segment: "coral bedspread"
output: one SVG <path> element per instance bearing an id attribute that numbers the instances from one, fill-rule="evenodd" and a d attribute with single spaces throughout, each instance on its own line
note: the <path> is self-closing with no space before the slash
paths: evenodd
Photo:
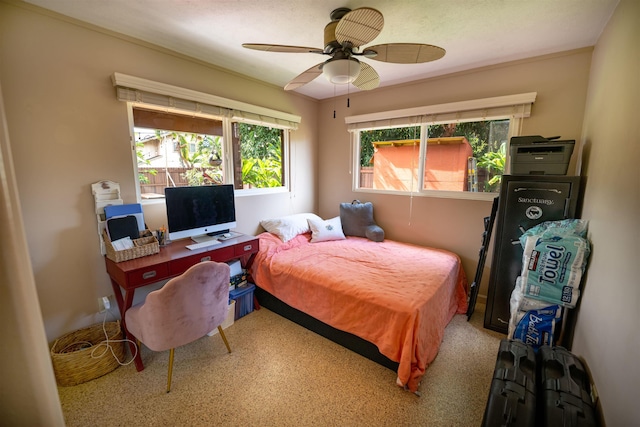
<path id="1" fill-rule="evenodd" d="M 388 240 L 378 243 L 359 237 L 349 237 L 345 240 L 310 243 L 310 233 L 302 234 L 285 243 L 274 235 L 266 232 L 259 235 L 260 249 L 253 264 L 251 273 L 257 285 L 289 305 L 310 315 L 336 328 L 358 336 L 376 345 L 381 353 L 399 364 L 397 383 L 415 392 L 427 366 L 436 357 L 446 326 L 456 313 L 465 313 L 467 309 L 467 281 L 458 256 L 448 251 L 417 246 Z"/>

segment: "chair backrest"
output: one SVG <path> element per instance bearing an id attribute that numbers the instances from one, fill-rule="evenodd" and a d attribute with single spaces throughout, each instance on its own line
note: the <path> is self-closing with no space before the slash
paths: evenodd
<path id="1" fill-rule="evenodd" d="M 153 351 L 162 351 L 187 344 L 202 337 L 216 328 L 225 320 L 228 310 L 230 267 L 225 263 L 207 261 L 194 265 L 181 275 L 170 280 L 161 288 L 148 294 L 144 302 L 128 310 L 125 317 L 128 330 Z"/>

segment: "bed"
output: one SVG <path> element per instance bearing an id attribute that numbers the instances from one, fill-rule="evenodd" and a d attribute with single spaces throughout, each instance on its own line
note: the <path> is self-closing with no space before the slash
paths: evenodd
<path id="1" fill-rule="evenodd" d="M 445 250 L 424 247 L 387 240 L 375 242 L 363 237 L 348 236 L 340 240 L 313 242 L 311 232 L 301 233 L 285 241 L 270 232 L 259 234 L 260 248 L 251 267 L 250 273 L 256 285 L 256 296 L 260 304 L 330 338 L 339 343 L 397 371 L 397 384 L 415 393 L 428 365 L 435 359 L 447 325 L 456 313 L 465 313 L 467 308 L 467 281 L 458 256 Z"/>

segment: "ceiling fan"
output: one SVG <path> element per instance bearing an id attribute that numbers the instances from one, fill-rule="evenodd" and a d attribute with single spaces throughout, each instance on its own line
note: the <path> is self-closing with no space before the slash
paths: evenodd
<path id="1" fill-rule="evenodd" d="M 364 7 L 352 10 L 348 8 L 337 8 L 330 13 L 331 22 L 324 28 L 324 49 L 308 47 L 280 45 L 246 43 L 241 46 L 249 49 L 273 52 L 294 53 L 313 53 L 331 56 L 329 59 L 306 70 L 289 82 L 283 89 L 294 90 L 312 81 L 322 73 L 333 84 L 352 84 L 362 90 L 371 90 L 379 86 L 380 80 L 378 73 L 365 62 L 361 61 L 356 57 L 363 57 L 383 62 L 403 64 L 428 62 L 442 58 L 445 54 L 445 50 L 437 46 L 413 43 L 399 43 L 383 44 L 361 48 L 376 38 L 383 28 L 384 18 L 380 12 L 372 8 Z"/>

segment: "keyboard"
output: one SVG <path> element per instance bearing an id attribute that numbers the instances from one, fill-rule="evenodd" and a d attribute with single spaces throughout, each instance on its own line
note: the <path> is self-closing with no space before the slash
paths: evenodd
<path id="1" fill-rule="evenodd" d="M 221 244 L 221 242 L 217 240 L 208 240 L 208 241 L 186 245 L 186 248 L 190 250 L 195 250 L 217 245 Z"/>

